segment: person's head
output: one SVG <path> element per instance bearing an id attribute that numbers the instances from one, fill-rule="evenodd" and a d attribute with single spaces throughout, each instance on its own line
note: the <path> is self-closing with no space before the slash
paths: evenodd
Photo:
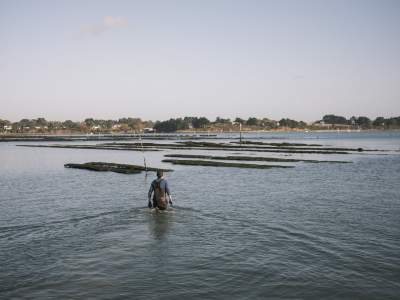
<path id="1" fill-rule="evenodd" d="M 157 178 L 162 178 L 163 176 L 164 175 L 162 170 L 157 170 Z"/>

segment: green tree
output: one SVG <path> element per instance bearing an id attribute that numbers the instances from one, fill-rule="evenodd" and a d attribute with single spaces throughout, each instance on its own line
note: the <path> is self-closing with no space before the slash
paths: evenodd
<path id="1" fill-rule="evenodd" d="M 3 128 L 3 127 L 11 124 L 10 121 L 6 120 L 4 120 L 0 119 L 0 127 Z"/>
<path id="2" fill-rule="evenodd" d="M 306 123 L 303 121 L 299 121 L 297 127 L 303 129 L 307 127 L 307 123 Z"/>
<path id="3" fill-rule="evenodd" d="M 182 118 L 172 119 L 165 121 L 157 121 L 154 126 L 154 130 L 155 128 L 157 132 L 174 132 L 178 130 L 182 130 L 189 129 L 189 126 L 187 122 L 185 122 Z"/>
<path id="4" fill-rule="evenodd" d="M 74 122 L 70 120 L 67 120 L 63 122 L 62 125 L 63 126 L 67 129 L 74 130 L 76 130 L 80 128 L 80 124 L 76 122 Z"/>
<path id="5" fill-rule="evenodd" d="M 198 129 L 199 128 L 203 128 L 209 124 L 210 122 L 207 118 L 203 117 L 185 117 L 184 120 L 187 124 L 188 126 L 190 125 L 194 128 Z"/>
<path id="6" fill-rule="evenodd" d="M 254 117 L 249 117 L 247 121 L 246 120 L 246 125 L 250 126 L 254 126 L 258 125 L 258 119 Z"/>
<path id="7" fill-rule="evenodd" d="M 116 122 L 115 120 L 110 120 L 112 119 L 104 121 L 104 127 L 108 129 L 111 129 L 112 127 Z"/>
<path id="8" fill-rule="evenodd" d="M 32 127 L 34 124 L 35 123 L 31 121 L 33 120 L 26 119 L 22 119 L 18 122 L 21 128 L 22 127 Z"/>
<path id="9" fill-rule="evenodd" d="M 143 126 L 142 125 L 142 120 L 139 118 L 128 118 L 128 124 L 131 129 L 136 130 L 141 130 Z"/>
<path id="10" fill-rule="evenodd" d="M 94 127 L 96 123 L 94 119 L 92 118 L 88 118 L 84 120 L 85 125 L 89 128 L 93 127 L 93 125 Z"/>
<path id="11" fill-rule="evenodd" d="M 57 130 L 62 128 L 62 122 L 56 121 L 49 121 L 48 124 L 48 129 L 51 130 Z"/>
<path id="12" fill-rule="evenodd" d="M 376 127 L 384 127 L 385 125 L 385 118 L 381 117 L 377 117 L 372 123 L 373 126 Z"/>
<path id="13" fill-rule="evenodd" d="M 198 118 L 194 124 L 193 124 L 195 128 L 203 128 L 210 124 L 209 118 L 208 120 L 206 117 L 201 117 L 199 118 Z"/>
<path id="14" fill-rule="evenodd" d="M 11 121 L 5 120 L 0 119 L 0 132 L 6 131 L 4 130 L 6 129 L 3 127 L 8 126 L 12 123 L 9 122 Z"/>
<path id="15" fill-rule="evenodd" d="M 263 118 L 261 121 L 261 125 L 266 128 L 270 129 L 274 129 L 278 127 L 277 124 L 277 122 L 273 120 L 271 120 L 267 118 Z"/>
<path id="16" fill-rule="evenodd" d="M 231 120 L 228 118 L 229 119 L 225 119 L 218 117 L 217 117 L 214 123 L 225 124 L 231 124 Z"/>
<path id="17" fill-rule="evenodd" d="M 399 129 L 400 127 L 400 117 L 392 117 L 394 118 L 385 119 L 385 128 L 388 129 Z"/>
<path id="18" fill-rule="evenodd" d="M 332 114 L 328 115 L 323 116 L 322 121 L 327 124 L 348 124 L 348 122 L 346 118 L 341 116 L 337 116 Z"/>
<path id="19" fill-rule="evenodd" d="M 243 124 L 241 125 L 245 124 L 246 121 L 243 119 L 238 117 L 233 121 L 236 123 Z"/>
<path id="20" fill-rule="evenodd" d="M 297 128 L 299 127 L 299 122 L 288 118 L 284 118 L 279 121 L 279 125 L 282 127 Z"/>
<path id="21" fill-rule="evenodd" d="M 37 118 L 35 122 L 37 126 L 39 126 L 43 127 L 48 125 L 48 123 L 45 118 Z"/>
<path id="22" fill-rule="evenodd" d="M 359 126 L 364 129 L 368 129 L 371 128 L 372 123 L 370 119 L 367 117 L 361 116 L 357 118 L 356 123 Z"/>

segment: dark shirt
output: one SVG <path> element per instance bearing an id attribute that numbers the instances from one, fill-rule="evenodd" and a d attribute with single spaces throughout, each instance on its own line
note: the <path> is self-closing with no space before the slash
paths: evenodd
<path id="1" fill-rule="evenodd" d="M 168 195 L 170 195 L 170 191 L 169 189 L 168 182 L 164 179 L 156 179 L 151 183 L 150 188 L 148 194 L 148 198 L 150 198 L 152 194 L 155 189 L 155 184 L 156 186 L 157 181 L 160 181 L 160 188 L 165 191 Z"/>

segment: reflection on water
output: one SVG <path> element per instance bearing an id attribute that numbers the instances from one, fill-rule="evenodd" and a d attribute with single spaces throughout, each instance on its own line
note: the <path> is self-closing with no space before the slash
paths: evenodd
<path id="1" fill-rule="evenodd" d="M 174 217 L 175 213 L 174 209 L 168 208 L 167 210 L 163 211 L 161 211 L 157 209 L 151 209 L 149 212 L 149 219 L 148 226 L 149 224 L 149 229 L 153 237 L 157 239 L 163 239 L 173 225 L 174 221 Z"/>

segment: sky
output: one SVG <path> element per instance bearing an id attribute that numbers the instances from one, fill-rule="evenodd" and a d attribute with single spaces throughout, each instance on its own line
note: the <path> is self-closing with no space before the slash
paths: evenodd
<path id="1" fill-rule="evenodd" d="M 0 118 L 15 121 L 25 118 L 44 117 L 48 120 L 82 120 L 89 117 L 108 119 L 127 117 L 138 117 L 147 120 L 159 120 L 187 116 L 197 116 L 233 118 L 264 117 L 273 119 L 288 118 L 307 121 L 319 120 L 326 114 L 335 114 L 344 116 L 391 117 L 400 115 L 400 1 L 396 0 L 329 0 L 225 1 L 221 0 L 183 1 L 106 1 L 96 0 L 42 1 L 0 0 Z"/>

